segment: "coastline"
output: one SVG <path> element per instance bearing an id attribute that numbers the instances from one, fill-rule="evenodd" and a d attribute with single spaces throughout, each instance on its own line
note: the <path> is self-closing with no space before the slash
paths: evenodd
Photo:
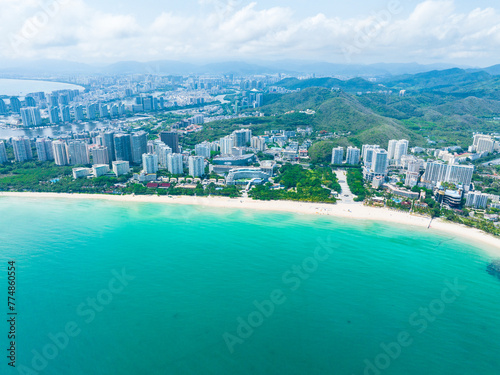
<path id="1" fill-rule="evenodd" d="M 427 229 L 431 220 L 431 218 L 388 209 L 365 206 L 361 203 L 348 204 L 344 203 L 333 204 L 289 201 L 260 201 L 246 198 L 210 197 L 173 196 L 139 195 L 141 196 L 128 195 L 80 194 L 58 193 L 0 192 L 0 197 L 43 198 L 90 199 L 124 202 L 193 205 L 220 208 L 247 209 L 265 211 L 287 212 L 299 214 L 329 216 L 357 220 L 379 221 L 394 224 L 400 224 Z M 482 244 L 486 246 L 483 250 L 493 256 L 500 256 L 500 239 L 477 229 L 454 223 L 446 222 L 440 219 L 434 219 L 429 229 L 453 235 L 464 239 L 478 247 Z"/>

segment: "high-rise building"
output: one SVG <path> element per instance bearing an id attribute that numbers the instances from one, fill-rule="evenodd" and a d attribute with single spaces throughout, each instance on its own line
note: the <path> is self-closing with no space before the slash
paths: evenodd
<path id="1" fill-rule="evenodd" d="M 118 110 L 119 116 L 124 116 L 126 113 L 126 109 L 125 104 L 121 103 L 118 106 Z"/>
<path id="2" fill-rule="evenodd" d="M 189 175 L 196 178 L 196 177 L 200 177 L 204 175 L 205 174 L 205 170 L 204 157 L 202 156 L 190 156 L 188 160 L 189 171 Z"/>
<path id="3" fill-rule="evenodd" d="M 433 185 L 437 184 L 439 182 L 445 181 L 448 165 L 441 162 L 427 162 L 424 175 L 423 176 L 423 180 Z"/>
<path id="4" fill-rule="evenodd" d="M 161 141 L 171 148 L 173 153 L 179 153 L 178 134 L 177 132 L 169 131 L 163 131 L 165 132 L 161 132 L 160 137 Z"/>
<path id="5" fill-rule="evenodd" d="M 147 153 L 155 153 L 155 145 L 153 141 L 148 140 L 147 145 Z M 163 142 L 162 143 L 163 145 Z"/>
<path id="6" fill-rule="evenodd" d="M 333 148 L 332 152 L 332 156 L 331 163 L 335 165 L 341 165 L 343 161 L 344 151 L 343 147 L 336 147 L 338 148 Z"/>
<path id="7" fill-rule="evenodd" d="M 233 147 L 244 147 L 248 142 L 249 144 L 251 139 L 252 135 L 252 134 L 251 130 L 247 129 L 240 129 L 242 130 L 234 131 L 231 135 L 233 139 Z"/>
<path id="8" fill-rule="evenodd" d="M 233 138 L 231 136 L 227 136 L 223 138 L 221 138 L 219 143 L 220 145 L 220 151 L 222 155 L 230 155 L 232 152 L 233 147 L 235 147 Z"/>
<path id="9" fill-rule="evenodd" d="M 113 171 L 117 177 L 127 174 L 130 172 L 129 162 L 127 161 L 113 161 L 112 166 Z"/>
<path id="10" fill-rule="evenodd" d="M 100 135 L 102 136 L 104 142 L 104 146 L 108 149 L 108 158 L 110 163 L 115 160 L 115 153 L 114 136 L 114 132 L 110 131 L 108 131 Z"/>
<path id="11" fill-rule="evenodd" d="M 109 118 L 110 117 L 108 105 L 104 104 L 100 104 L 99 107 L 99 111 L 100 117 L 101 119 L 105 118 Z"/>
<path id="12" fill-rule="evenodd" d="M 170 173 L 174 175 L 181 175 L 184 173 L 183 160 L 183 154 L 173 153 L 168 155 L 167 156 L 167 168 Z"/>
<path id="13" fill-rule="evenodd" d="M 149 154 L 143 153 L 142 158 L 143 170 L 145 174 L 154 174 L 158 172 L 158 156 L 155 154 Z"/>
<path id="14" fill-rule="evenodd" d="M 143 109 L 146 112 L 153 111 L 154 109 L 154 104 L 153 97 L 151 96 L 141 97 Z"/>
<path id="15" fill-rule="evenodd" d="M 12 139 L 12 141 L 14 152 L 15 160 L 18 162 L 23 162 L 31 160 L 33 158 L 30 139 L 22 137 L 17 137 Z"/>
<path id="16" fill-rule="evenodd" d="M 389 140 L 388 147 L 388 159 L 390 160 L 394 159 L 395 152 L 396 146 L 396 145 L 398 142 L 398 140 Z"/>
<path id="17" fill-rule="evenodd" d="M 131 134 L 116 134 L 114 137 L 115 153 L 115 157 L 117 161 L 132 161 Z"/>
<path id="18" fill-rule="evenodd" d="M 58 95 L 57 93 L 51 93 L 49 96 L 49 106 L 52 107 L 57 107 L 59 106 L 59 102 Z"/>
<path id="19" fill-rule="evenodd" d="M 473 146 L 477 148 L 477 147 L 479 144 L 480 140 L 484 139 L 489 140 L 493 138 L 489 135 L 478 133 L 477 133 L 473 135 Z"/>
<path id="20" fill-rule="evenodd" d="M 63 122 L 71 122 L 70 108 L 68 105 L 64 105 L 60 107 L 60 112 L 61 118 Z"/>
<path id="21" fill-rule="evenodd" d="M 204 116 L 203 114 L 199 114 L 194 116 L 189 120 L 191 124 L 194 124 L 199 125 L 204 123 Z"/>
<path id="22" fill-rule="evenodd" d="M 67 144 L 67 152 L 69 159 L 69 163 L 72 165 L 83 165 L 90 164 L 87 144 L 83 142 L 79 141 L 72 141 Z"/>
<path id="23" fill-rule="evenodd" d="M 52 141 L 48 140 L 44 138 L 38 138 L 35 143 L 37 152 L 38 160 L 41 161 L 47 161 L 54 160 L 52 144 Z"/>
<path id="24" fill-rule="evenodd" d="M 394 155 L 394 160 L 395 160 L 399 163 L 401 160 L 402 156 L 407 155 L 409 142 L 408 140 L 402 139 L 404 140 L 400 140 L 396 143 Z"/>
<path id="25" fill-rule="evenodd" d="M 251 138 L 251 148 L 258 151 L 264 151 L 266 146 L 266 143 L 264 138 L 263 137 L 259 137 L 255 136 Z"/>
<path id="26" fill-rule="evenodd" d="M 70 102 L 69 94 L 65 93 L 61 93 L 59 96 L 59 105 L 64 106 L 68 106 Z"/>
<path id="27" fill-rule="evenodd" d="M 69 160 L 65 142 L 58 140 L 59 141 L 54 141 L 52 142 L 53 152 L 55 163 L 57 165 L 62 166 L 69 165 Z"/>
<path id="28" fill-rule="evenodd" d="M 355 147 L 348 147 L 347 149 L 346 164 L 351 165 L 358 165 L 360 161 L 360 149 Z"/>
<path id="29" fill-rule="evenodd" d="M 463 185 L 464 190 L 468 191 L 470 187 L 471 182 L 474 171 L 474 166 L 463 165 L 453 164 L 449 164 L 447 168 L 445 181 L 448 182 L 454 183 L 459 185 Z"/>
<path id="30" fill-rule="evenodd" d="M 117 104 L 113 104 L 112 106 L 111 104 L 110 113 L 111 117 L 119 117 L 119 109 Z"/>
<path id="31" fill-rule="evenodd" d="M 492 153 L 494 149 L 495 145 L 495 141 L 493 139 L 490 135 L 478 134 L 474 134 L 473 141 L 473 150 L 479 153 L 484 152 Z"/>
<path id="32" fill-rule="evenodd" d="M 20 112 L 22 120 L 23 123 L 25 127 L 36 126 L 40 126 L 42 123 L 42 119 L 41 117 L 39 108 L 35 107 L 29 107 L 27 108 L 21 108 Z"/>
<path id="33" fill-rule="evenodd" d="M 107 147 L 101 146 L 100 146 L 93 148 L 91 152 L 93 164 L 103 165 L 105 164 L 109 166 L 110 162 L 109 161 L 109 155 Z"/>
<path id="34" fill-rule="evenodd" d="M 4 141 L 0 141 L 0 164 L 3 164 L 8 162 L 7 152 L 6 151 L 5 143 Z"/>
<path id="35" fill-rule="evenodd" d="M 25 103 L 26 107 L 36 107 L 37 105 L 37 104 L 34 98 L 30 96 L 26 96 L 25 99 Z"/>
<path id="36" fill-rule="evenodd" d="M 85 120 L 84 113 L 84 107 L 81 105 L 77 105 L 73 107 L 75 108 L 74 109 L 75 121 L 83 121 Z"/>
<path id="37" fill-rule="evenodd" d="M 138 165 L 142 162 L 142 155 L 147 153 L 147 136 L 146 132 L 143 131 L 132 134 L 131 141 L 132 163 Z"/>
<path id="38" fill-rule="evenodd" d="M 387 174 L 388 158 L 387 151 L 383 149 L 375 149 L 372 157 L 372 161 L 371 172 L 375 174 L 376 175 L 383 175 Z"/>
<path id="39" fill-rule="evenodd" d="M 154 152 L 150 152 L 156 154 L 158 157 L 158 162 L 162 169 L 167 169 L 167 158 L 169 154 L 172 154 L 172 149 L 164 144 L 161 140 L 158 144 L 155 144 Z"/>
<path id="40" fill-rule="evenodd" d="M 495 141 L 492 139 L 480 138 L 482 139 L 479 139 L 476 150 L 478 153 L 485 152 L 492 153 L 494 149 L 495 145 Z"/>
<path id="41" fill-rule="evenodd" d="M 10 103 L 11 111 L 13 112 L 20 113 L 21 109 L 21 102 L 17 97 L 13 96 L 14 97 L 10 97 Z"/>
<path id="42" fill-rule="evenodd" d="M 7 107 L 4 100 L 0 98 L 0 114 L 5 114 L 9 111 L 7 111 Z"/>
<path id="43" fill-rule="evenodd" d="M 259 107 L 263 106 L 264 104 L 263 95 L 262 93 L 258 93 L 256 96 L 256 106 Z"/>
<path id="44" fill-rule="evenodd" d="M 363 171 L 364 178 L 370 181 L 374 181 L 375 178 L 383 182 L 387 176 L 388 158 L 388 154 L 386 150 L 378 148 L 371 148 L 367 150 L 367 155 L 371 150 L 371 161 L 368 167 L 366 161 L 364 166 Z"/>
<path id="45" fill-rule="evenodd" d="M 49 120 L 51 124 L 55 124 L 59 123 L 60 120 L 59 115 L 59 108 L 57 107 L 49 107 L 48 111 L 49 113 Z"/>
<path id="46" fill-rule="evenodd" d="M 423 180 L 429 184 L 435 185 L 439 182 L 448 182 L 463 186 L 464 190 L 468 191 L 472 180 L 472 176 L 474 172 L 474 166 L 454 164 L 446 164 L 439 162 L 427 162 L 426 168 Z"/>
<path id="47" fill-rule="evenodd" d="M 378 145 L 364 145 L 363 144 L 361 153 L 362 155 L 364 165 L 367 169 L 371 168 L 372 159 L 374 151 L 375 150 L 379 149 L 381 147 Z"/>
<path id="48" fill-rule="evenodd" d="M 88 104 L 86 108 L 87 115 L 87 119 L 90 121 L 94 120 L 97 118 L 97 114 L 99 109 L 97 104 L 95 103 L 91 104 Z"/>
<path id="49" fill-rule="evenodd" d="M 466 197 L 466 206 L 468 207 L 472 207 L 476 209 L 483 209 L 487 207 L 488 198 L 488 194 L 484 194 L 478 191 L 474 191 L 476 192 L 469 192 Z"/>
<path id="50" fill-rule="evenodd" d="M 396 163 L 400 161 L 402 156 L 407 155 L 408 151 L 408 144 L 409 144 L 408 140 L 402 139 L 404 140 L 390 140 L 388 144 L 388 160 L 396 160 Z"/>
<path id="51" fill-rule="evenodd" d="M 197 156 L 201 156 L 208 159 L 211 155 L 211 147 L 210 143 L 206 142 L 203 142 L 203 143 L 195 145 L 195 152 Z"/>

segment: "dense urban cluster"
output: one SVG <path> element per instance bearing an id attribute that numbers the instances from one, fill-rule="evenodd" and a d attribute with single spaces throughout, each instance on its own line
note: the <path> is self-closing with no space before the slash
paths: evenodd
<path id="1" fill-rule="evenodd" d="M 0 142 L 0 190 L 73 192 L 129 194 L 248 196 L 259 200 L 288 200 L 335 203 L 340 200 L 348 203 L 359 202 L 448 218 L 495 233 L 500 209 L 496 154 L 499 150 L 499 134 L 475 133 L 469 148 L 465 150 L 458 146 L 439 148 L 411 147 L 408 139 L 391 139 L 385 149 L 378 144 L 361 144 L 354 142 L 347 146 L 334 143 L 336 139 L 349 137 L 351 132 L 331 132 L 315 130 L 305 119 L 314 117 L 317 112 L 310 110 L 285 112 L 289 121 L 283 128 L 274 129 L 267 123 L 259 124 L 259 119 L 268 116 L 258 110 L 265 105 L 266 94 L 273 93 L 273 106 L 290 91 L 274 85 L 282 76 L 236 77 L 228 75 L 216 78 L 157 77 L 88 79 L 77 83 L 85 85 L 86 90 L 62 90 L 46 94 L 42 92 L 29 94 L 22 100 L 16 97 L 0 99 L 0 114 L 3 126 L 31 128 L 52 124 L 81 125 L 80 131 L 62 131 L 55 136 L 13 137 Z M 214 123 L 222 125 L 213 130 Z"/>

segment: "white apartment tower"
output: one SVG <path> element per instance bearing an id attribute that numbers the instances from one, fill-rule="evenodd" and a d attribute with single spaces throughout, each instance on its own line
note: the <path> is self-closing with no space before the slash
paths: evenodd
<path id="1" fill-rule="evenodd" d="M 71 165 L 85 165 L 90 163 L 89 159 L 89 155 L 87 145 L 85 142 L 76 141 L 72 141 L 67 144 L 67 150 L 69 161 Z"/>
<path id="2" fill-rule="evenodd" d="M 168 154 L 167 157 L 167 168 L 170 173 L 174 175 L 182 175 L 184 171 L 183 168 L 183 154 L 174 153 L 172 154 Z"/>
<path id="3" fill-rule="evenodd" d="M 205 173 L 204 157 L 202 156 L 190 156 L 188 160 L 189 171 L 189 175 L 190 175 L 196 178 L 196 177 L 200 177 L 204 175 Z"/>
<path id="4" fill-rule="evenodd" d="M 69 160 L 66 148 L 66 143 L 62 141 L 58 140 L 60 141 L 54 141 L 52 142 L 53 152 L 55 163 L 57 165 L 62 166 L 67 165 L 69 164 Z"/>
<path id="5" fill-rule="evenodd" d="M 154 174 L 158 172 L 158 156 L 155 154 L 143 154 L 142 157 L 143 170 L 145 174 Z"/>
<path id="6" fill-rule="evenodd" d="M 360 149 L 355 147 L 348 147 L 347 150 L 346 160 L 346 164 L 351 165 L 355 165 L 359 164 L 360 160 Z"/>
<path id="7" fill-rule="evenodd" d="M 336 147 L 338 148 L 333 148 L 332 152 L 332 156 L 331 163 L 335 165 L 341 165 L 343 161 L 344 151 L 343 147 Z"/>
<path id="8" fill-rule="evenodd" d="M 5 143 L 4 141 L 0 141 L 0 164 L 3 164 L 8 162 L 7 152 L 6 151 Z"/>
<path id="9" fill-rule="evenodd" d="M 29 139 L 27 138 L 22 137 L 12 138 L 12 142 L 14 150 L 15 160 L 18 162 L 24 162 L 32 159 L 33 157 L 31 147 L 31 143 Z"/>
<path id="10" fill-rule="evenodd" d="M 35 143 L 37 152 L 38 160 L 41 161 L 47 161 L 54 160 L 52 144 L 52 141 L 48 140 L 44 138 L 38 138 Z"/>

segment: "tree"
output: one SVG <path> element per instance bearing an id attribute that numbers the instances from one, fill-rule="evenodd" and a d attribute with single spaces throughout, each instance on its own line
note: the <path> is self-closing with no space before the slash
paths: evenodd
<path id="1" fill-rule="evenodd" d="M 309 151 L 309 156 L 312 163 L 321 164 L 329 164 L 331 161 L 332 150 L 334 146 L 334 143 L 330 141 L 321 141 L 312 145 Z"/>

